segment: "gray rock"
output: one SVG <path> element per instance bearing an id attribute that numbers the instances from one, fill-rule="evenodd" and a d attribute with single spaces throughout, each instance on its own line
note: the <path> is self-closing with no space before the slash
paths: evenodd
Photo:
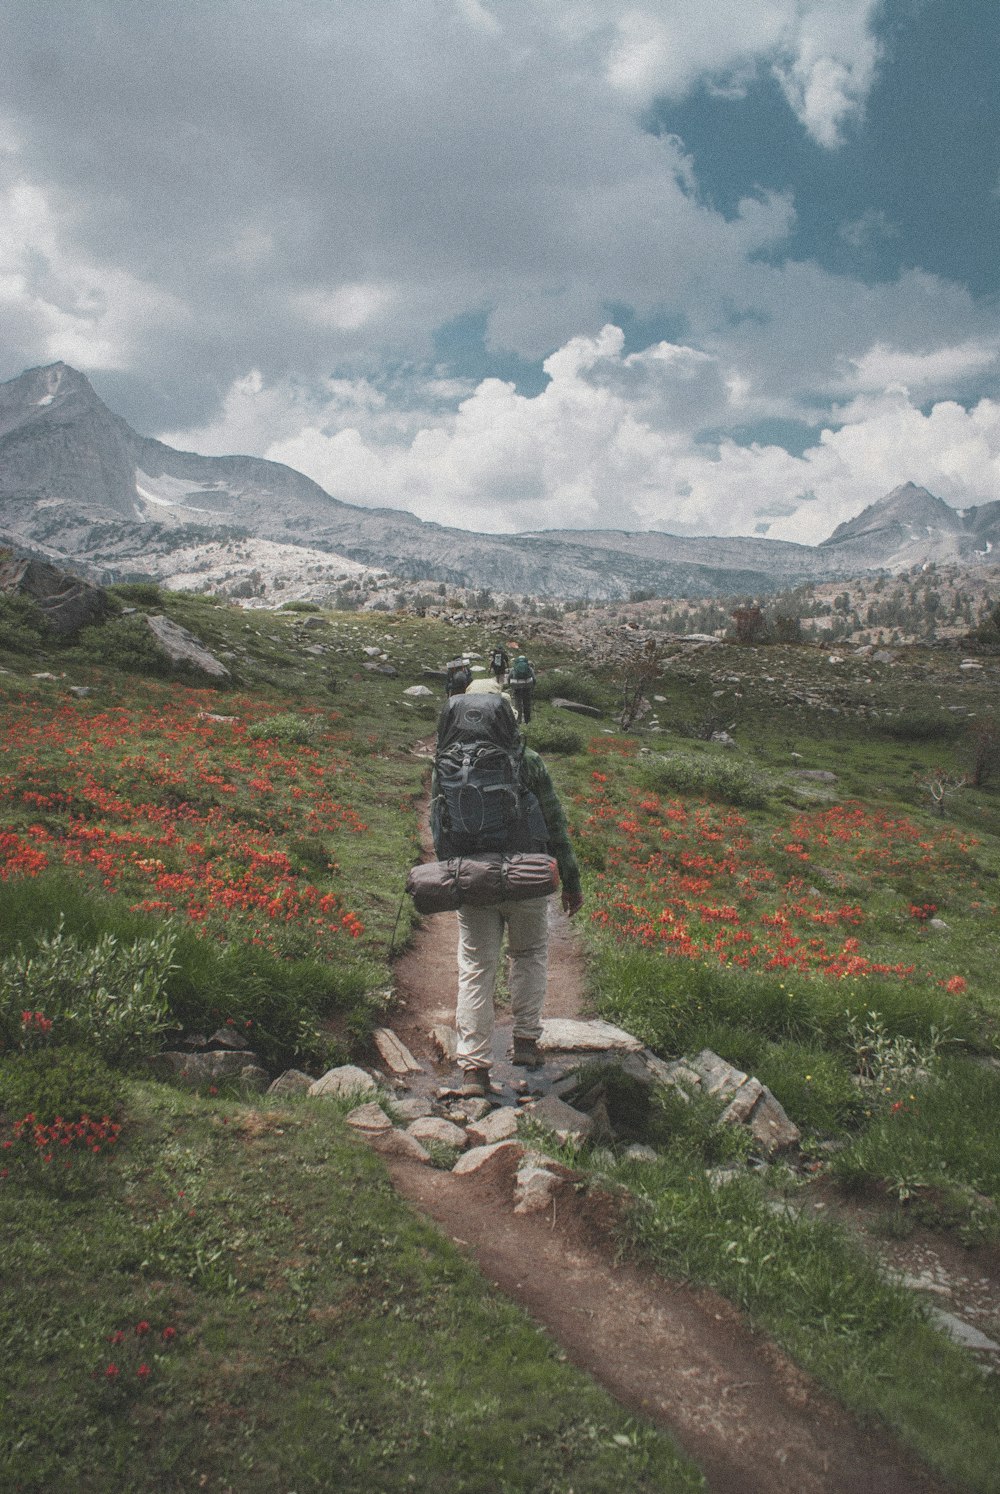
<path id="1" fill-rule="evenodd" d="M 571 701 L 563 698 L 553 697 L 550 703 L 552 707 L 600 720 L 604 713 L 599 709 L 582 703 Z"/>
<path id="2" fill-rule="evenodd" d="M 289 1096 L 306 1093 L 310 1088 L 313 1082 L 311 1076 L 294 1068 L 285 1071 L 272 1082 L 267 1091 L 268 1095 L 283 1096 Z"/>
<path id="3" fill-rule="evenodd" d="M 563 1180 L 547 1168 L 533 1163 L 528 1163 L 519 1168 L 516 1177 L 514 1196 L 514 1214 L 524 1215 L 545 1211 L 550 1207 Z"/>
<path id="4" fill-rule="evenodd" d="M 313 1097 L 364 1095 L 373 1094 L 377 1088 L 371 1076 L 361 1069 L 352 1065 L 345 1065 L 330 1069 L 319 1079 L 312 1083 L 308 1092 Z"/>
<path id="5" fill-rule="evenodd" d="M 432 1101 L 418 1097 L 410 1097 L 392 1101 L 392 1109 L 399 1118 L 407 1123 L 422 1117 L 429 1116 L 434 1113 Z"/>
<path id="6" fill-rule="evenodd" d="M 952 1341 L 966 1348 L 993 1353 L 1000 1354 L 1000 1344 L 954 1314 L 933 1306 L 928 1309 L 930 1317 Z"/>
<path id="7" fill-rule="evenodd" d="M 585 1141 L 595 1127 L 592 1117 L 568 1104 L 554 1095 L 549 1094 L 525 1108 L 530 1118 L 554 1132 L 560 1141 Z"/>
<path id="8" fill-rule="evenodd" d="M 218 659 L 214 657 L 194 635 L 165 616 L 142 614 L 136 616 L 145 624 L 160 651 L 174 667 L 182 667 L 218 679 L 229 679 L 230 671 Z"/>
<path id="9" fill-rule="evenodd" d="M 789 776 L 801 780 L 829 783 L 835 783 L 839 780 L 837 774 L 826 770 L 818 770 L 798 769 L 791 771 Z"/>
<path id="10" fill-rule="evenodd" d="M 79 699 L 86 699 L 92 694 L 91 687 L 85 686 L 69 686 L 69 693 Z"/>
<path id="11" fill-rule="evenodd" d="M 754 1109 L 764 1092 L 764 1086 L 755 1078 L 747 1078 L 745 1082 L 737 1089 L 733 1098 L 720 1117 L 720 1124 L 744 1124 L 748 1122 Z"/>
<path id="12" fill-rule="evenodd" d="M 710 1050 L 704 1049 L 690 1062 L 690 1066 L 699 1076 L 707 1094 L 724 1098 L 730 1098 L 740 1086 L 746 1082 L 748 1076 L 731 1065 Z"/>
<path id="13" fill-rule="evenodd" d="M 365 1133 L 369 1143 L 380 1155 L 414 1161 L 423 1165 L 429 1165 L 432 1160 L 430 1154 L 417 1139 L 400 1130 L 390 1127 L 387 1131 Z"/>
<path id="14" fill-rule="evenodd" d="M 720 745 L 727 750 L 732 750 L 737 749 L 738 745 L 734 738 L 726 731 L 712 732 L 710 740 Z"/>
<path id="15" fill-rule="evenodd" d="M 380 1055 L 387 1068 L 392 1074 L 405 1076 L 414 1073 L 421 1072 L 421 1067 L 395 1033 L 387 1028 L 376 1028 L 373 1033 L 373 1040 Z"/>
<path id="16" fill-rule="evenodd" d="M 246 1052 L 250 1048 L 250 1044 L 244 1035 L 234 1027 L 225 1026 L 215 1031 L 207 1040 L 208 1045 L 229 1050 Z"/>
<path id="17" fill-rule="evenodd" d="M 464 1151 L 468 1143 L 466 1132 L 462 1127 L 446 1119 L 435 1116 L 416 1118 L 406 1129 L 406 1133 L 424 1145 L 429 1142 Z"/>
<path id="18" fill-rule="evenodd" d="M 612 1051 L 617 1052 L 639 1052 L 643 1046 L 640 1040 L 610 1023 L 598 1020 L 582 1021 L 563 1019 L 554 1019 L 542 1022 L 542 1034 L 539 1040 L 539 1047 L 545 1051 L 576 1052 Z"/>
<path id="19" fill-rule="evenodd" d="M 404 696 L 413 697 L 431 697 L 434 693 L 428 687 L 421 685 L 415 685 L 405 689 L 403 692 Z"/>
<path id="20" fill-rule="evenodd" d="M 61 636 L 71 636 L 86 626 L 102 623 L 114 613 L 115 608 L 107 592 L 40 560 L 11 558 L 0 562 L 0 592 L 24 596 L 35 603 L 49 628 Z"/>
<path id="21" fill-rule="evenodd" d="M 945 920 L 938 917 L 933 917 L 928 920 L 928 927 L 940 932 L 950 932 L 950 926 Z"/>
<path id="22" fill-rule="evenodd" d="M 198 1086 L 215 1083 L 220 1080 L 239 1078 L 244 1068 L 256 1066 L 256 1055 L 242 1051 L 214 1051 L 199 1053 L 168 1051 L 155 1056 L 151 1063 L 154 1072 L 177 1078 L 183 1083 Z"/>
<path id="23" fill-rule="evenodd" d="M 517 1133 L 519 1111 L 513 1107 L 502 1106 L 468 1125 L 466 1133 L 470 1142 L 476 1145 L 490 1145 L 513 1137 Z"/>
<path id="24" fill-rule="evenodd" d="M 392 1122 L 378 1104 L 374 1102 L 370 1102 L 359 1107 L 349 1113 L 346 1118 L 346 1123 L 354 1129 L 365 1134 L 382 1133 L 392 1128 Z"/>
<path id="25" fill-rule="evenodd" d="M 633 1143 L 626 1150 L 625 1154 L 630 1160 L 648 1162 L 655 1162 L 658 1158 L 657 1152 L 653 1147 L 640 1143 Z"/>
<path id="26" fill-rule="evenodd" d="M 482 1170 L 498 1158 L 507 1156 L 518 1158 L 524 1154 L 524 1148 L 519 1141 L 507 1140 L 489 1145 L 476 1147 L 465 1152 L 457 1161 L 452 1170 L 453 1174 L 464 1175 Z"/>

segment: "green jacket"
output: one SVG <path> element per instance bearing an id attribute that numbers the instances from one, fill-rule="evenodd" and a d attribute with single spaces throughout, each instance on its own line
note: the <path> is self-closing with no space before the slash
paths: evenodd
<path id="1" fill-rule="evenodd" d="M 569 837 L 565 813 L 544 763 L 536 752 L 526 747 L 523 754 L 521 772 L 523 785 L 536 796 L 546 825 L 550 852 L 556 858 L 563 890 L 572 895 L 579 895 L 581 891 L 580 871 Z M 432 801 L 438 797 L 437 772 L 433 772 L 431 789 Z"/>

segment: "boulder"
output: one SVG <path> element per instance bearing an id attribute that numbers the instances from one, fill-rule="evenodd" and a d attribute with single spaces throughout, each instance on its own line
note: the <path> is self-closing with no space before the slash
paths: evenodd
<path id="1" fill-rule="evenodd" d="M 533 1120 L 551 1130 L 562 1143 L 569 1140 L 577 1142 L 586 1140 L 595 1126 L 592 1117 L 568 1104 L 554 1095 L 550 1094 L 526 1107 L 525 1112 Z"/>
<path id="2" fill-rule="evenodd" d="M 346 1123 L 353 1129 L 365 1135 L 379 1134 L 392 1129 L 392 1122 L 378 1104 L 374 1102 L 370 1102 L 363 1105 L 350 1112 L 346 1118 Z"/>
<path id="3" fill-rule="evenodd" d="M 221 1080 L 241 1078 L 243 1069 L 258 1067 L 256 1055 L 245 1051 L 212 1051 L 197 1053 L 173 1051 L 166 1051 L 155 1056 L 151 1061 L 153 1071 L 166 1077 L 175 1077 L 183 1083 L 198 1086 L 212 1084 Z"/>
<path id="4" fill-rule="evenodd" d="M 366 1133 L 366 1138 L 371 1146 L 382 1156 L 399 1158 L 417 1162 L 423 1165 L 429 1165 L 432 1160 L 430 1154 L 417 1139 L 400 1130 L 390 1127 L 387 1131 Z"/>
<path id="5" fill-rule="evenodd" d="M 564 710 L 599 720 L 603 716 L 603 712 L 599 709 L 592 706 L 562 698 L 554 697 L 550 702 L 553 708 Z"/>
<path id="6" fill-rule="evenodd" d="M 513 1107 L 503 1106 L 472 1122 L 468 1126 L 466 1132 L 469 1141 L 476 1145 L 489 1145 L 509 1139 L 517 1134 L 519 1112 Z"/>
<path id="7" fill-rule="evenodd" d="M 405 689 L 403 692 L 404 696 L 411 697 L 431 697 L 434 693 L 428 687 L 421 685 L 415 685 Z"/>
<path id="8" fill-rule="evenodd" d="M 345 1065 L 330 1069 L 319 1079 L 311 1084 L 308 1092 L 311 1097 L 339 1097 L 355 1095 L 369 1095 L 375 1093 L 376 1087 L 374 1080 L 363 1070 L 353 1065 Z"/>
<path id="9" fill-rule="evenodd" d="M 159 615 L 137 614 L 138 620 L 144 623 L 161 653 L 168 659 L 172 667 L 180 667 L 200 673 L 215 679 L 228 679 L 231 671 L 214 657 L 192 633 L 164 616 Z"/>
<path id="10" fill-rule="evenodd" d="M 489 1145 L 476 1147 L 465 1152 L 457 1161 L 452 1170 L 453 1174 L 463 1175 L 470 1174 L 481 1170 L 490 1164 L 497 1158 L 508 1156 L 515 1160 L 519 1159 L 524 1153 L 523 1145 L 515 1140 L 507 1140 Z"/>
<path id="11" fill-rule="evenodd" d="M 393 1074 L 403 1076 L 421 1071 L 420 1065 L 394 1032 L 387 1028 L 377 1028 L 373 1033 L 373 1041 L 387 1069 Z"/>
<path id="12" fill-rule="evenodd" d="M 602 1051 L 625 1052 L 639 1052 L 643 1046 L 639 1039 L 610 1023 L 599 1020 L 584 1021 L 567 1019 L 554 1019 L 542 1022 L 542 1032 L 538 1046 L 546 1052 L 598 1052 Z"/>
<path id="13" fill-rule="evenodd" d="M 436 1115 L 415 1119 L 406 1129 L 406 1133 L 425 1146 L 428 1142 L 463 1151 L 469 1143 L 464 1128 Z"/>
<path id="14" fill-rule="evenodd" d="M 11 558 L 0 563 L 0 593 L 22 595 L 34 602 L 52 631 L 62 636 L 71 636 L 86 626 L 101 623 L 116 611 L 115 605 L 104 590 L 40 560 Z"/>
<path id="15" fill-rule="evenodd" d="M 310 1088 L 313 1082 L 312 1077 L 300 1070 L 290 1069 L 285 1071 L 274 1080 L 267 1089 L 267 1094 L 281 1097 L 306 1093 Z"/>
<path id="16" fill-rule="evenodd" d="M 239 1077 L 241 1088 L 249 1092 L 262 1094 L 267 1090 L 269 1081 L 269 1073 L 257 1064 L 245 1064 L 240 1071 Z"/>

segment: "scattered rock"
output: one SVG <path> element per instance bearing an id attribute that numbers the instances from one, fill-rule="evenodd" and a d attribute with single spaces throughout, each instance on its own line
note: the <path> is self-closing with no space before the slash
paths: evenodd
<path id="1" fill-rule="evenodd" d="M 377 1028 L 373 1033 L 373 1041 L 386 1067 L 392 1074 L 404 1076 L 413 1073 L 421 1072 L 421 1066 L 392 1030 L 385 1028 Z"/>
<path id="2" fill-rule="evenodd" d="M 211 1084 L 223 1079 L 240 1078 L 244 1068 L 255 1065 L 256 1055 L 243 1051 L 213 1051 L 197 1053 L 172 1051 L 157 1054 L 151 1061 L 151 1066 L 155 1072 L 175 1077 L 184 1083 L 196 1086 Z"/>
<path id="3" fill-rule="evenodd" d="M 734 738 L 726 731 L 712 732 L 710 740 L 720 745 L 727 750 L 733 750 L 738 748 L 738 745 Z"/>
<path id="4" fill-rule="evenodd" d="M 542 1022 L 542 1034 L 539 1040 L 539 1046 L 543 1051 L 578 1052 L 612 1051 L 617 1052 L 638 1052 L 643 1046 L 640 1040 L 610 1023 L 599 1020 L 585 1021 L 566 1019 L 553 1019 Z"/>
<path id="5" fill-rule="evenodd" d="M 467 1132 L 460 1126 L 446 1119 L 432 1115 L 415 1119 L 406 1129 L 406 1134 L 414 1138 L 422 1144 L 429 1142 L 460 1150 L 464 1150 L 468 1144 Z"/>
<path id="6" fill-rule="evenodd" d="M 633 1143 L 626 1150 L 625 1156 L 634 1161 L 654 1162 L 659 1158 L 655 1148 L 642 1143 Z"/>
<path id="7" fill-rule="evenodd" d="M 274 1080 L 267 1089 L 267 1095 L 286 1096 L 307 1093 L 313 1082 L 312 1077 L 300 1070 L 290 1069 L 285 1071 Z"/>
<path id="8" fill-rule="evenodd" d="M 376 1086 L 370 1075 L 352 1064 L 331 1068 L 319 1079 L 312 1083 L 308 1092 L 313 1097 L 362 1095 L 373 1094 L 376 1090 Z"/>
<path id="9" fill-rule="evenodd" d="M 563 1142 L 570 1140 L 578 1142 L 586 1140 L 594 1128 L 594 1121 L 592 1117 L 568 1104 L 554 1095 L 550 1094 L 528 1106 L 526 1113 L 535 1121 L 549 1129 Z"/>
<path id="10" fill-rule="evenodd" d="M 505 1106 L 496 1109 L 469 1124 L 466 1133 L 470 1142 L 476 1145 L 490 1145 L 513 1137 L 517 1133 L 519 1111 L 513 1107 Z"/>
<path id="11" fill-rule="evenodd" d="M 518 1158 L 525 1152 L 522 1144 L 514 1140 L 508 1140 L 488 1145 L 475 1147 L 467 1151 L 457 1161 L 452 1169 L 453 1173 L 463 1175 L 480 1171 L 499 1157 L 508 1156 Z"/>
<path id="12" fill-rule="evenodd" d="M 944 919 L 937 917 L 933 917 L 928 920 L 927 926 L 939 932 L 950 932 L 950 926 Z"/>
<path id="13" fill-rule="evenodd" d="M 165 616 L 142 614 L 137 614 L 138 619 L 145 624 L 158 648 L 174 668 L 181 667 L 219 679 L 227 679 L 231 676 L 228 668 L 212 655 L 194 635 Z"/>
<path id="14" fill-rule="evenodd" d="M 229 1050 L 245 1052 L 250 1048 L 249 1042 L 236 1028 L 226 1026 L 215 1031 L 206 1041 L 206 1046 L 212 1046 Z"/>
<path id="15" fill-rule="evenodd" d="M 35 603 L 50 629 L 61 636 L 71 636 L 86 626 L 102 623 L 114 613 L 115 607 L 107 593 L 102 589 L 39 560 L 11 558 L 0 563 L 0 593 L 22 595 Z"/>
<path id="16" fill-rule="evenodd" d="M 514 1194 L 514 1213 L 522 1215 L 545 1211 L 550 1207 L 562 1181 L 556 1174 L 545 1167 L 526 1161 L 517 1171 Z"/>
<path id="17" fill-rule="evenodd" d="M 433 1104 L 428 1100 L 417 1096 L 393 1101 L 392 1108 L 394 1112 L 403 1121 L 408 1122 L 433 1114 Z"/>
<path id="18" fill-rule="evenodd" d="M 384 1156 L 395 1156 L 427 1165 L 432 1161 L 431 1156 L 418 1140 L 407 1133 L 391 1127 L 386 1131 L 368 1133 L 366 1138 L 374 1149 Z"/>
<path id="19" fill-rule="evenodd" d="M 952 1341 L 966 1348 L 993 1353 L 1000 1354 L 1000 1344 L 957 1316 L 932 1305 L 928 1310 L 931 1318 Z"/>
<path id="20" fill-rule="evenodd" d="M 75 685 L 69 687 L 69 693 L 79 699 L 86 699 L 92 694 L 91 687 Z"/>
<path id="21" fill-rule="evenodd" d="M 801 780 L 829 783 L 836 783 L 839 776 L 831 771 L 825 770 L 796 769 L 791 771 L 789 776 Z"/>
<path id="22" fill-rule="evenodd" d="M 346 1118 L 346 1123 L 354 1129 L 366 1135 L 377 1134 L 392 1129 L 392 1122 L 378 1104 L 373 1101 L 357 1108 L 349 1113 Z"/>
<path id="23" fill-rule="evenodd" d="M 554 697 L 550 703 L 553 708 L 564 710 L 599 720 L 604 714 L 600 709 L 581 703 L 572 701 L 562 698 Z"/>
<path id="24" fill-rule="evenodd" d="M 435 693 L 427 687 L 422 685 L 415 685 L 404 689 L 403 694 L 410 697 L 430 697 Z"/>

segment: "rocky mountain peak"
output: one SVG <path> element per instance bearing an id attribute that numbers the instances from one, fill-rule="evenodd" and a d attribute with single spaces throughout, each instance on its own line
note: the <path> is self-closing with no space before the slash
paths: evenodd
<path id="1" fill-rule="evenodd" d="M 956 510 L 921 486 L 908 481 L 867 507 L 852 519 L 839 525 L 822 545 L 830 546 L 857 539 L 893 528 L 899 531 L 901 536 L 915 537 L 933 530 L 952 533 L 962 530 L 962 521 Z"/>

